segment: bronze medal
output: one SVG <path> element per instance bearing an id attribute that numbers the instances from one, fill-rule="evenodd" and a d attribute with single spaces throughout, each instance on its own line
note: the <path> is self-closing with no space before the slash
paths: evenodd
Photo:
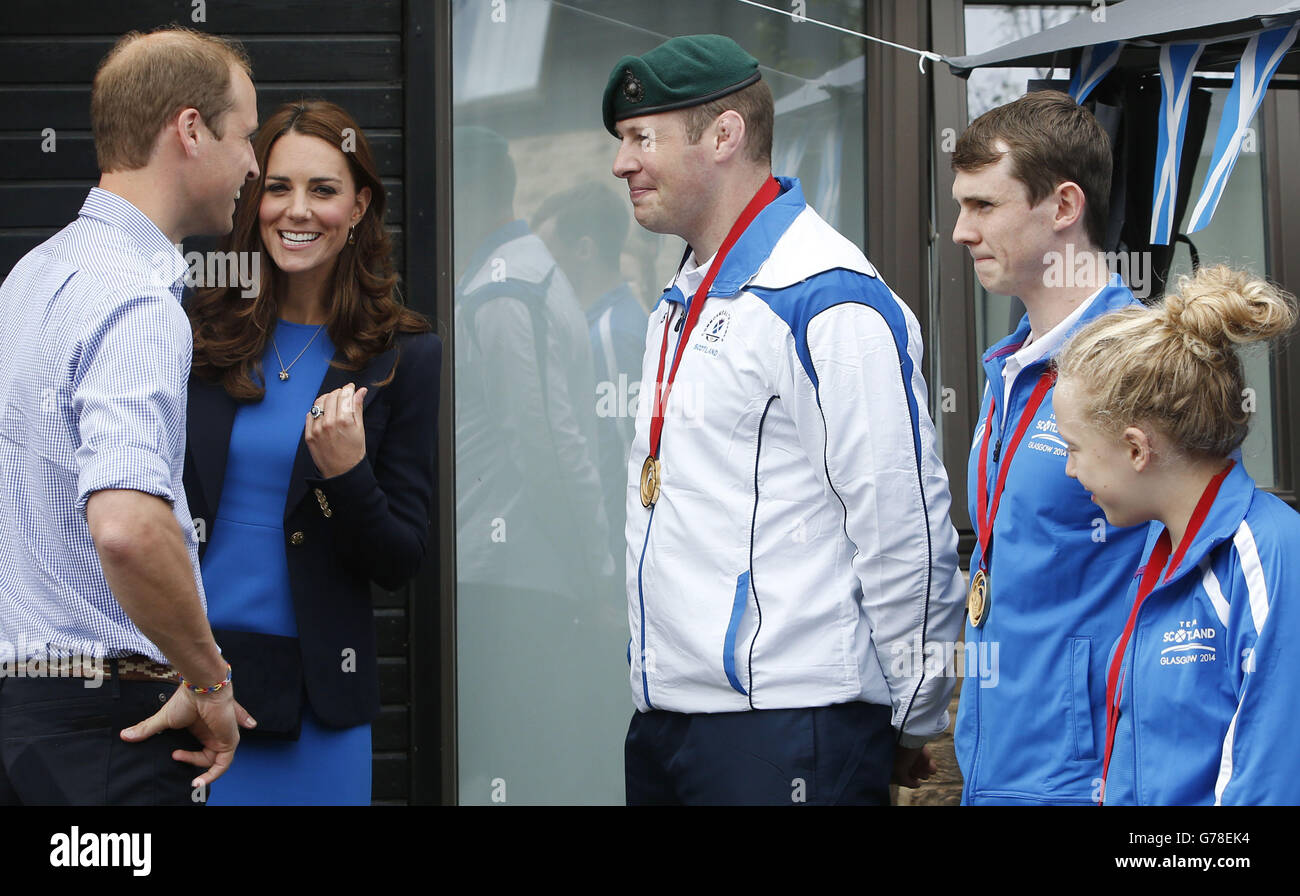
<path id="1" fill-rule="evenodd" d="M 640 498 L 644 507 L 649 508 L 657 502 L 660 494 L 661 472 L 661 462 L 653 456 L 647 456 L 642 468 L 640 483 Z"/>
<path id="2" fill-rule="evenodd" d="M 972 625 L 977 628 L 981 627 L 987 618 L 990 603 L 989 596 L 989 581 L 983 569 L 977 569 L 971 578 L 968 594 L 967 605 L 968 614 Z"/>

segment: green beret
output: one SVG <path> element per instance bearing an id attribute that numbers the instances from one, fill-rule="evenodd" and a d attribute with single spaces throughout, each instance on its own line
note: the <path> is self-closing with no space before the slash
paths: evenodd
<path id="1" fill-rule="evenodd" d="M 625 56 L 614 67 L 603 95 L 603 120 L 608 131 L 617 137 L 615 123 L 628 118 L 659 113 L 708 103 L 740 90 L 760 80 L 758 61 L 727 36 L 708 34 L 673 38 L 641 56 Z"/>

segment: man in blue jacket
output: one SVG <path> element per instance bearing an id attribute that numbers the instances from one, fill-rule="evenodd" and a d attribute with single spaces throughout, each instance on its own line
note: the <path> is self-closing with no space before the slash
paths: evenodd
<path id="1" fill-rule="evenodd" d="M 1128 613 L 1125 596 L 1140 559 L 1145 528 L 1111 528 L 1085 489 L 1065 474 L 1067 451 L 1055 428 L 1051 360 L 1072 332 L 1095 317 L 1136 302 L 1131 290 L 1108 272 L 1103 253 L 1111 175 L 1111 144 L 1095 118 L 1063 93 L 1042 90 L 985 113 L 964 132 L 955 147 L 953 196 L 961 208 L 952 239 L 968 248 L 982 285 L 991 293 L 1018 297 L 1028 311 L 1015 331 L 985 352 L 983 365 L 987 380 L 969 463 L 970 514 L 978 537 L 972 558 L 966 633 L 967 680 L 961 696 L 955 739 L 957 757 L 964 776 L 963 803 L 1096 804 L 1099 795 L 1104 724 L 1104 663 Z M 998 668 L 971 668 L 992 661 Z"/>

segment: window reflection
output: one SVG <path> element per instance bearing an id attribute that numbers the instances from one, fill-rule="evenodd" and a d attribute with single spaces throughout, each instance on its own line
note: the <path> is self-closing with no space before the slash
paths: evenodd
<path id="1" fill-rule="evenodd" d="M 622 803 L 623 741 L 633 709 L 628 679 L 625 516 L 631 431 L 640 396 L 647 316 L 683 257 L 680 239 L 649 233 L 633 223 L 625 185 L 611 174 L 616 144 L 601 124 L 600 97 L 611 69 L 623 55 L 644 53 L 674 34 L 714 32 L 730 35 L 760 59 L 777 102 L 775 173 L 800 177 L 814 208 L 858 245 L 863 245 L 863 41 L 721 0 L 667 0 L 652 5 L 634 0 L 510 0 L 453 2 L 454 193 L 457 521 L 457 655 L 460 800 L 465 803 Z M 862 0 L 822 2 L 817 16 L 861 31 Z"/>

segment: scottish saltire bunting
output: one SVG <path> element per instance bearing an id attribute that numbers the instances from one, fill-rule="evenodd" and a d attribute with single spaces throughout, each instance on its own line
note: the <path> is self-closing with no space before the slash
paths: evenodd
<path id="1" fill-rule="evenodd" d="M 1209 224 L 1240 152 L 1243 139 L 1264 97 L 1271 79 L 1283 57 L 1295 41 L 1300 25 L 1298 21 L 1291 26 L 1258 33 L 1251 37 L 1236 68 L 1233 83 L 1226 99 L 1213 153 L 1206 178 L 1192 212 L 1187 233 L 1199 231 Z"/>
<path id="2" fill-rule="evenodd" d="M 1077 104 L 1082 104 L 1093 90 L 1115 66 L 1119 58 L 1124 41 L 1114 41 L 1088 46 L 1083 50 L 1078 64 L 1073 71 L 1068 91 Z"/>
<path id="3" fill-rule="evenodd" d="M 1205 46 L 1203 42 L 1163 45 L 1160 54 L 1160 74 L 1162 91 L 1153 194 L 1150 244 L 1155 245 L 1168 245 L 1173 234 L 1180 157 L 1185 133 L 1192 81 L 1197 62 Z"/>

